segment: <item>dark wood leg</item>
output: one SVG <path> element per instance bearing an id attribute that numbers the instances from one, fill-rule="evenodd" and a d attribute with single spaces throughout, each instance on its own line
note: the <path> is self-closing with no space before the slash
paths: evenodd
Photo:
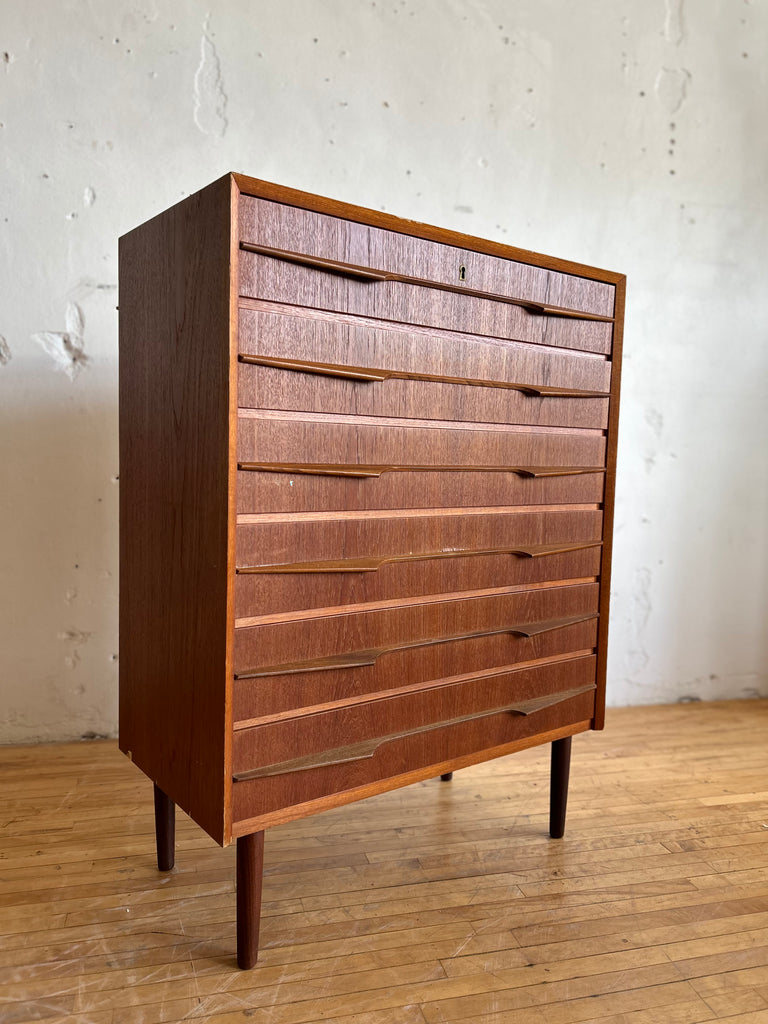
<path id="1" fill-rule="evenodd" d="M 564 835 L 569 778 L 572 736 L 553 741 L 551 751 L 550 815 L 550 837 L 560 839 Z"/>
<path id="2" fill-rule="evenodd" d="M 175 860 L 175 804 L 155 783 L 154 788 L 154 803 L 156 842 L 158 870 L 163 871 L 169 871 L 173 868 Z"/>
<path id="3" fill-rule="evenodd" d="M 453 771 L 448 773 L 443 774 L 440 776 L 441 780 L 441 781 L 446 782 L 451 781 L 453 776 Z"/>
<path id="4" fill-rule="evenodd" d="M 252 968 L 257 961 L 259 936 L 263 867 L 264 831 L 237 838 L 237 960 L 239 968 L 246 970 Z"/>

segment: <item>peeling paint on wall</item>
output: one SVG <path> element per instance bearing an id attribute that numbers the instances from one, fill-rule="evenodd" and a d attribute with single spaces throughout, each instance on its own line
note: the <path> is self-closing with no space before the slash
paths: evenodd
<path id="1" fill-rule="evenodd" d="M 650 662 L 650 657 L 646 645 L 645 632 L 651 616 L 653 606 L 651 597 L 652 573 L 648 567 L 640 567 L 635 572 L 635 583 L 633 597 L 632 628 L 634 643 L 626 652 L 626 663 L 631 683 L 632 677 L 643 672 Z"/>
<path id="2" fill-rule="evenodd" d="M 224 137 L 228 124 L 226 113 L 227 97 L 223 87 L 220 61 L 214 44 L 209 32 L 210 13 L 204 22 L 201 43 L 201 58 L 194 78 L 194 122 L 201 132 Z"/>
<path id="3" fill-rule="evenodd" d="M 706 700 L 768 693 L 764 537 L 768 408 L 762 392 L 768 354 L 768 295 L 762 281 L 768 206 L 763 199 L 768 160 L 760 77 L 768 59 L 768 1 L 666 0 L 603 4 L 599 33 L 583 5 L 434 0 L 266 3 L 196 0 L 178 6 L 155 0 L 70 1 L 31 21 L 24 3 L 4 4 L 0 78 L 4 85 L 0 121 L 6 200 L 2 214 L 4 258 L 0 259 L 0 405 L 7 429 L 0 435 L 0 462 L 10 483 L 0 490 L 5 641 L 0 647 L 0 742 L 49 741 L 112 733 L 116 727 L 118 518 L 116 237 L 232 167 L 312 192 L 629 273 L 627 322 L 608 699 L 611 704 L 670 702 L 687 693 Z M 84 645 L 56 634 L 73 626 L 95 633 Z M 734 557 L 737 536 L 750 557 Z"/>
<path id="4" fill-rule="evenodd" d="M 71 628 L 57 633 L 57 639 L 72 644 L 70 652 L 64 659 L 65 666 L 71 669 L 75 669 L 80 661 L 79 648 L 85 645 L 94 636 L 92 632 L 80 630 L 75 628 Z"/>
<path id="5" fill-rule="evenodd" d="M 660 439 L 664 425 L 664 419 L 663 414 L 653 407 L 651 407 L 646 410 L 645 419 L 647 423 L 653 431 L 656 437 Z"/>
<path id="6" fill-rule="evenodd" d="M 100 282 L 92 278 L 86 277 L 80 279 L 68 292 L 67 296 L 72 302 L 76 302 L 84 300 L 94 293 L 110 291 L 117 291 L 117 285 L 105 282 Z"/>
<path id="7" fill-rule="evenodd" d="M 70 628 L 57 634 L 57 639 L 71 642 L 76 646 L 81 646 L 87 643 L 92 638 L 93 633 L 89 631 L 85 631 L 74 628 Z"/>
<path id="8" fill-rule="evenodd" d="M 690 72 L 682 68 L 662 68 L 657 75 L 655 86 L 656 97 L 669 114 L 675 113 L 679 110 L 686 98 L 687 86 L 691 78 Z"/>
<path id="9" fill-rule="evenodd" d="M 88 362 L 88 358 L 83 349 L 84 319 L 82 311 L 76 303 L 69 303 L 66 309 L 65 320 L 66 332 L 38 332 L 32 336 L 51 358 L 56 368 L 63 371 L 73 382 Z"/>
<path id="10" fill-rule="evenodd" d="M 664 31 L 665 39 L 669 42 L 679 46 L 685 39 L 684 6 L 684 0 L 666 0 L 666 13 Z"/>

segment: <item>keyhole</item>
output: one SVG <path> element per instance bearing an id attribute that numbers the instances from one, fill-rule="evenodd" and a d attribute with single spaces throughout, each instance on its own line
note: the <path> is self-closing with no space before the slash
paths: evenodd
<path id="1" fill-rule="evenodd" d="M 459 279 L 462 281 L 466 280 L 466 267 L 462 264 L 459 269 Z"/>

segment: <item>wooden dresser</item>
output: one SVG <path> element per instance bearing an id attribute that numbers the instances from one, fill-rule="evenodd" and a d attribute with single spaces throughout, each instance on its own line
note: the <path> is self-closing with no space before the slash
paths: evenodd
<path id="1" fill-rule="evenodd" d="M 172 867 L 175 802 L 222 846 L 238 839 L 238 963 L 247 968 L 256 961 L 264 829 L 271 826 L 538 744 L 552 742 L 551 834 L 563 833 L 571 735 L 603 725 L 611 541 L 624 277 L 239 176 L 228 175 L 120 239 L 120 747 L 154 782 L 159 867 Z"/>

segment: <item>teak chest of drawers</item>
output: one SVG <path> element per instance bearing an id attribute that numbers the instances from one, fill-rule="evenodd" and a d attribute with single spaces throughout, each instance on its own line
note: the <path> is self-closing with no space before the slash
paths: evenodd
<path id="1" fill-rule="evenodd" d="M 563 833 L 571 736 L 603 725 L 608 601 L 624 277 L 362 209 L 238 175 L 228 175 L 120 240 L 120 747 L 154 782 L 159 867 L 173 864 L 173 810 L 176 802 L 222 846 L 238 839 L 238 963 L 247 968 L 256 960 L 264 828 L 537 744 L 552 742 L 551 834 Z"/>

